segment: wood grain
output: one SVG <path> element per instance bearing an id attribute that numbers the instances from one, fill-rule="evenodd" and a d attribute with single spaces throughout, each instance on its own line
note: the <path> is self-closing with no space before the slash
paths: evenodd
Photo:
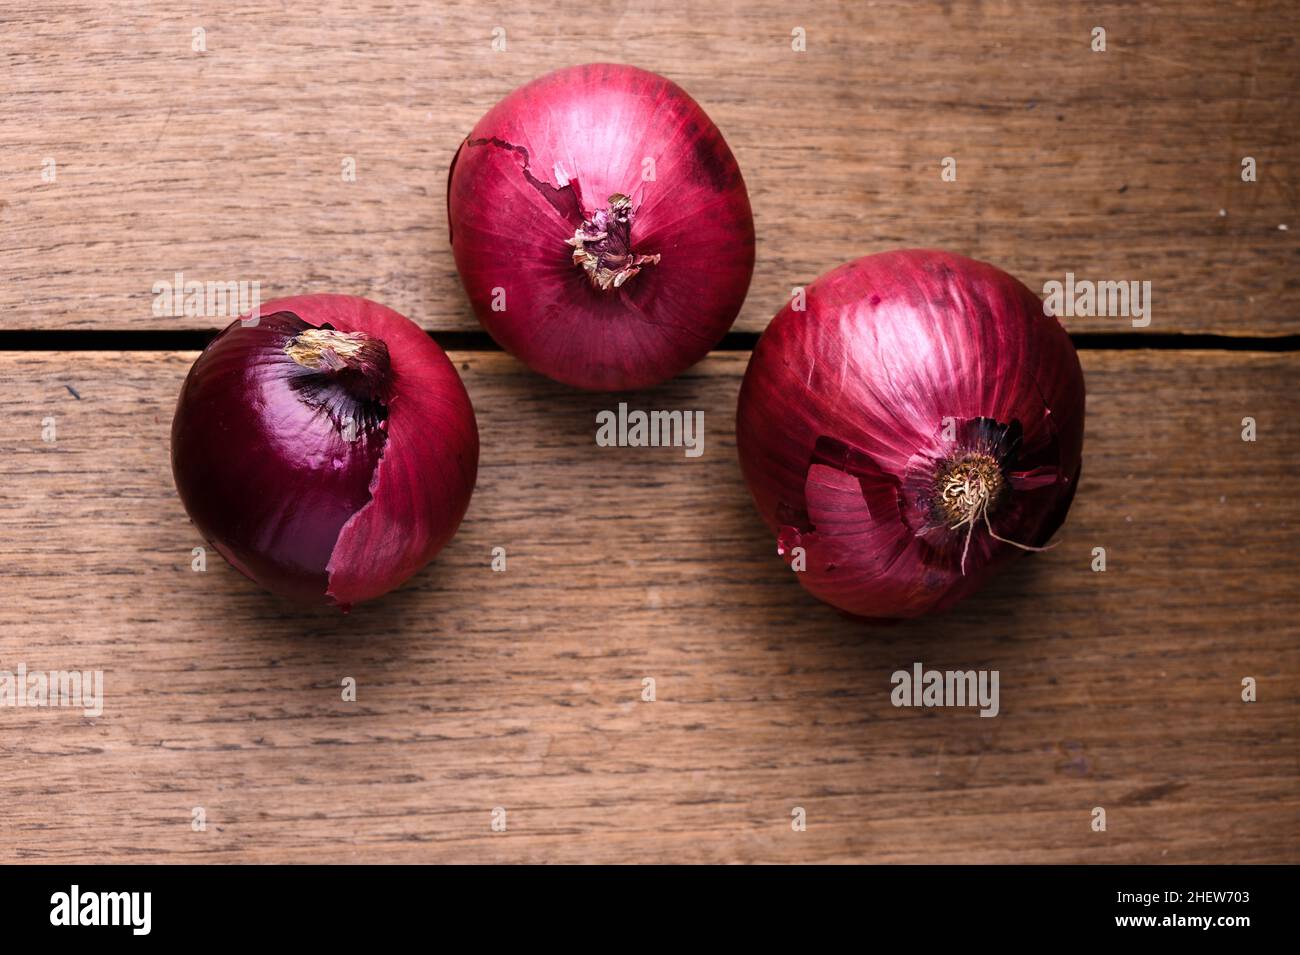
<path id="1" fill-rule="evenodd" d="M 1019 562 L 985 592 L 947 616 L 875 630 L 848 621 L 805 595 L 777 557 L 748 500 L 735 458 L 732 415 L 745 354 L 715 355 L 676 382 L 627 398 L 632 407 L 705 410 L 706 453 L 693 461 L 674 449 L 596 449 L 594 416 L 609 400 L 562 390 L 499 354 L 456 355 L 479 413 L 484 448 L 480 480 L 465 526 L 438 561 L 402 590 L 347 616 L 296 611 L 263 594 L 212 554 L 206 574 L 189 569 L 196 539 L 171 486 L 167 438 L 174 399 L 193 354 L 0 354 L 0 669 L 104 669 L 107 701 L 99 719 L 66 709 L 0 708 L 0 861 L 525 861 L 1300 862 L 1300 652 L 1296 586 L 1300 555 L 1293 463 L 1300 417 L 1296 354 L 1085 352 L 1089 399 L 1083 482 L 1059 549 Z M 1001 671 L 1001 715 L 891 707 L 889 675 L 918 661 L 935 668 L 992 668 Z M 1258 679 L 1259 702 L 1240 702 L 1240 681 Z M 507 548 L 507 572 L 489 570 L 491 547 Z M 1090 831 L 1092 807 L 1107 808 L 1108 831 Z M 1257 418 L 1258 441 L 1241 441 L 1241 417 Z M 1088 569 L 1095 546 L 1107 548 L 1107 572 Z M 492 808 L 507 809 L 508 832 L 491 831 Z M 357 680 L 357 702 L 342 702 L 340 680 Z M 791 831 L 792 808 L 807 810 L 807 832 Z M 657 680 L 657 701 L 641 701 L 643 677 Z M 202 806 L 208 829 L 192 831 L 191 809 Z M 44 419 L 54 418 L 55 441 L 42 441 Z"/>
<path id="2" fill-rule="evenodd" d="M 702 8 L 665 0 L 613 0 L 595 16 L 558 16 L 554 4 L 350 2 L 324 12 L 278 3 L 104 5 L 57 1 L 0 10 L 0 329 L 218 328 L 225 319 L 156 317 L 151 289 L 179 271 L 192 280 L 260 282 L 263 297 L 314 291 L 361 293 L 391 305 L 432 330 L 478 329 L 459 288 L 446 238 L 445 175 L 456 146 L 478 117 L 510 89 L 554 67 L 596 60 L 631 61 L 682 83 L 708 110 L 733 146 L 750 187 L 759 239 L 759 268 L 736 329 L 760 331 L 795 287 L 856 256 L 901 246 L 938 246 L 993 261 L 1036 288 L 1064 276 L 1152 282 L 1152 331 L 1274 335 L 1297 332 L 1300 298 L 1296 188 L 1300 133 L 1294 118 L 1300 68 L 1292 0 L 1251 3 L 844 2 L 793 5 L 785 0 L 726 0 Z M 1076 319 L 1072 331 L 1134 332 L 1124 319 Z M 942 158 L 957 159 L 958 181 L 940 181 Z M 1258 182 L 1240 180 L 1245 156 L 1258 160 Z M 1107 52 L 1089 49 L 1095 26 L 1107 29 Z M 343 158 L 356 159 L 357 182 L 342 182 Z M 807 52 L 790 49 L 795 27 L 806 29 Z M 194 29 L 205 29 L 206 52 L 191 51 Z M 495 28 L 505 29 L 506 51 L 491 49 Z M 46 159 L 55 161 L 56 181 L 42 181 Z"/>

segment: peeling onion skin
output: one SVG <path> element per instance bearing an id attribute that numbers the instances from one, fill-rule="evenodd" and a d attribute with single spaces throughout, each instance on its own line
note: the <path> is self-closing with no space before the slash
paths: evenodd
<path id="1" fill-rule="evenodd" d="M 717 127 L 687 93 L 664 77 L 625 65 L 593 64 L 554 71 L 510 93 L 479 121 L 458 151 L 448 178 L 448 208 L 453 252 L 463 286 L 482 325 L 501 346 L 536 371 L 567 384 L 588 390 L 613 391 L 647 387 L 674 376 L 701 359 L 729 330 L 746 296 L 754 265 L 755 237 L 750 203 L 739 166 Z M 625 213 L 630 219 L 630 250 L 625 244 L 607 225 Z M 645 181 L 646 160 L 652 160 L 654 181 Z M 583 228 L 588 241 L 574 242 Z M 609 231 L 610 239 L 589 241 Z"/>
<path id="2" fill-rule="evenodd" d="M 793 302 L 777 314 L 757 343 L 745 374 L 738 402 L 737 443 L 743 473 L 759 513 L 777 538 L 777 550 L 789 565 L 802 546 L 807 568 L 794 576 L 813 594 L 850 615 L 884 622 L 944 610 L 978 589 L 1021 549 L 992 535 L 1036 549 L 1044 547 L 1064 521 L 1080 477 L 1085 393 L 1082 371 L 1073 344 L 1057 319 L 1044 314 L 1041 300 L 1016 279 L 986 263 L 935 250 L 904 250 L 865 257 L 826 274 L 806 289 L 806 311 L 793 311 Z"/>
<path id="3" fill-rule="evenodd" d="M 357 296 L 310 295 L 280 299 L 260 306 L 257 325 L 234 321 L 209 344 L 190 370 L 182 389 L 172 427 L 172 469 L 183 505 L 201 534 L 236 568 L 270 592 L 298 602 L 336 605 L 345 610 L 397 587 L 424 566 L 451 539 L 464 515 L 475 484 L 479 449 L 475 416 L 466 390 L 449 358 L 419 327 L 391 309 Z"/>

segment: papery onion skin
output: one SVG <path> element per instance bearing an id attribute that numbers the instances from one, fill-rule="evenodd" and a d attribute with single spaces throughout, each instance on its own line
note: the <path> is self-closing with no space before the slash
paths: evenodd
<path id="1" fill-rule="evenodd" d="M 905 250 L 868 256 L 827 273 L 806 289 L 806 311 L 789 304 L 771 321 L 751 356 L 738 401 L 737 440 L 742 470 L 760 515 L 777 537 L 777 551 L 791 564 L 801 546 L 807 568 L 794 575 L 807 590 L 851 615 L 886 621 L 944 610 L 982 586 L 1018 548 L 991 535 L 1036 548 L 1045 545 L 1065 519 L 1080 476 L 1085 398 L 1083 375 L 1073 344 L 1056 318 L 1045 315 L 1041 299 L 1013 277 L 985 263 L 936 250 Z M 976 515 L 974 523 L 952 528 L 964 513 Z M 963 493 L 973 487 L 992 491 L 981 496 Z"/>
<path id="2" fill-rule="evenodd" d="M 593 64 L 554 71 L 510 93 L 478 122 L 459 150 L 448 177 L 448 208 L 453 252 L 461 280 L 480 322 L 499 344 L 536 371 L 579 388 L 610 391 L 646 387 L 672 377 L 702 358 L 730 328 L 743 302 L 754 267 L 755 239 L 750 203 L 739 166 L 717 127 L 686 92 L 661 76 L 629 66 Z M 593 241 L 621 211 L 631 217 L 630 235 Z"/>
<path id="3" fill-rule="evenodd" d="M 362 297 L 308 294 L 262 304 L 255 319 L 237 320 L 220 333 L 197 359 L 182 388 L 172 428 L 172 469 L 181 499 L 196 527 L 237 569 L 271 592 L 301 602 L 336 604 L 344 610 L 395 588 L 426 564 L 452 538 L 468 507 L 477 474 L 478 436 L 473 407 L 453 364 L 427 334 L 399 313 Z"/>

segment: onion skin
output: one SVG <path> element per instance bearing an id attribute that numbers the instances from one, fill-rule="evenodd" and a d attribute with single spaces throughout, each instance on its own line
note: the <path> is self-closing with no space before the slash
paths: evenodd
<path id="1" fill-rule="evenodd" d="M 1080 476 L 1085 395 L 1082 371 L 1073 345 L 1057 319 L 1045 315 L 1041 300 L 1017 280 L 988 264 L 933 250 L 905 250 L 865 257 L 822 276 L 806 290 L 806 311 L 793 311 L 793 302 L 774 317 L 751 355 L 738 402 L 737 439 L 742 470 L 758 511 L 777 538 L 778 551 L 789 564 L 802 546 L 807 568 L 794 576 L 811 593 L 851 615 L 880 620 L 908 618 L 948 608 L 983 585 L 1019 549 L 992 536 L 1040 549 L 1063 523 Z M 960 492 L 973 487 L 991 491 L 981 498 Z M 962 515 L 977 519 L 953 528 Z"/>
<path id="2" fill-rule="evenodd" d="M 182 502 L 199 531 L 241 572 L 275 594 L 301 602 L 336 604 L 345 610 L 397 587 L 427 563 L 453 536 L 468 506 L 477 473 L 478 435 L 472 404 L 451 361 L 421 329 L 395 311 L 360 297 L 309 294 L 263 304 L 256 324 L 232 323 L 209 344 L 189 372 L 179 398 L 172 430 L 172 468 Z M 354 339 L 364 340 L 353 357 L 340 359 Z M 334 347 L 311 347 L 322 340 Z"/>
<path id="3" fill-rule="evenodd" d="M 606 391 L 647 387 L 678 374 L 703 357 L 730 328 L 745 298 L 754 266 L 755 238 L 750 204 L 741 172 L 721 133 L 689 95 L 666 78 L 629 66 L 596 64 L 557 70 L 511 92 L 482 118 L 459 149 L 448 178 L 448 208 L 453 252 L 462 283 L 482 325 L 501 346 L 541 374 L 580 388 Z M 617 200 L 625 198 L 630 221 L 630 250 L 614 235 L 605 242 L 611 249 L 574 239 L 604 233 Z M 598 287 L 594 257 L 604 254 L 608 286 Z M 618 277 L 620 252 L 632 256 Z M 652 161 L 654 180 L 646 181 L 647 159 Z"/>

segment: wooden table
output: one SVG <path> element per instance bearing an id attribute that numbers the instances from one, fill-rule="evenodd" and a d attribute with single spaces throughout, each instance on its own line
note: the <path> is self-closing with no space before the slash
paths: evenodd
<path id="1" fill-rule="evenodd" d="M 0 668 L 104 670 L 104 712 L 0 707 L 0 861 L 1300 862 L 1300 541 L 1294 462 L 1300 429 L 1296 90 L 1300 80 L 1292 3 L 777 3 L 616 3 L 583 20 L 493 3 L 391 4 L 362 0 L 323 14 L 260 2 L 220 14 L 166 3 L 115 12 L 60 2 L 0 13 Z M 800 590 L 751 508 L 734 454 L 734 403 L 750 344 L 791 290 L 846 259 L 897 246 L 940 246 L 995 262 L 1036 287 L 1065 275 L 1152 282 L 1153 323 L 1072 318 L 1089 386 L 1084 478 L 1059 549 L 1025 560 L 952 614 L 881 629 L 851 623 Z M 507 90 L 554 66 L 601 59 L 633 62 L 682 82 L 720 125 L 742 164 L 754 203 L 760 259 L 745 310 L 722 348 L 676 381 L 625 398 L 636 407 L 704 409 L 706 453 L 594 447 L 594 415 L 617 398 L 575 393 L 530 373 L 477 332 L 446 245 L 445 173 L 461 136 Z M 213 554 L 203 574 L 190 569 L 197 538 L 171 484 L 167 442 L 175 395 L 213 320 L 154 315 L 152 286 L 180 271 L 193 280 L 259 280 L 263 295 L 340 290 L 379 299 L 417 320 L 452 349 L 477 409 L 483 448 L 478 487 L 463 529 L 434 565 L 398 592 L 352 613 L 302 612 L 263 594 Z M 890 674 L 917 661 L 936 669 L 998 669 L 1002 713 L 892 707 Z M 508 571 L 491 572 L 491 548 L 506 547 Z M 1243 678 L 1257 680 L 1258 702 L 1242 702 Z M 957 159 L 957 182 L 941 180 L 943 158 Z M 1091 570 L 1093 547 L 1107 549 L 1106 572 Z M 1241 440 L 1243 417 L 1257 420 L 1257 441 Z M 1242 181 L 1242 158 L 1256 159 L 1257 181 Z M 1090 49 L 1095 26 L 1106 28 L 1106 52 Z"/>

